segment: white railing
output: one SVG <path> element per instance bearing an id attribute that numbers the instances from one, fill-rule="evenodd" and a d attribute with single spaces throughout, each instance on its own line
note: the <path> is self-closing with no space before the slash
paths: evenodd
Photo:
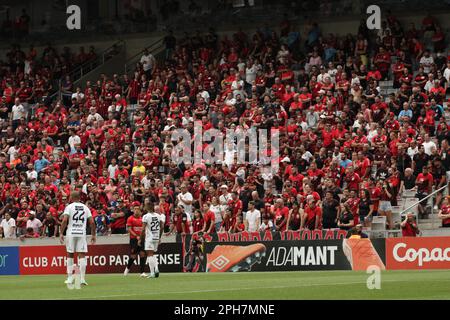
<path id="1" fill-rule="evenodd" d="M 425 201 L 428 201 L 428 199 L 433 198 L 434 200 L 434 197 L 437 193 L 447 189 L 450 183 L 447 183 L 447 184 L 436 190 L 431 193 L 422 199 L 416 202 L 408 207 L 402 211 L 401 210 L 400 216 L 401 216 L 416 206 Z M 435 220 L 433 216 L 432 218 L 432 227 L 434 230 L 435 226 Z M 434 207 L 433 203 L 431 203 L 431 215 L 433 215 Z"/>

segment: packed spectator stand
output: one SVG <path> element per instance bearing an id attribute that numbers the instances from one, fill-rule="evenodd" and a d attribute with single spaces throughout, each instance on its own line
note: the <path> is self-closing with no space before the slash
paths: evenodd
<path id="1" fill-rule="evenodd" d="M 386 216 L 386 229 L 400 228 L 400 222 L 392 217 L 392 208 L 404 192 L 413 192 L 420 200 L 448 183 L 450 167 L 449 127 L 446 114 L 450 64 L 444 33 L 438 21 L 430 15 L 424 18 L 421 26 L 405 26 L 390 14 L 380 30 L 369 31 L 364 20 L 353 35 L 339 36 L 332 34 L 322 35 L 318 24 L 310 22 L 307 39 L 301 39 L 286 19 L 278 32 L 263 27 L 252 35 L 239 30 L 231 36 L 219 37 L 214 30 L 176 38 L 171 33 L 165 37 L 166 52 L 160 61 L 146 51 L 132 75 L 109 74 L 75 89 L 66 75 L 71 66 L 96 53 L 80 51 L 78 55 L 59 53 L 50 46 L 40 54 L 32 48 L 26 53 L 14 46 L 2 64 L 0 73 L 2 98 L 0 105 L 1 136 L 0 149 L 0 220 L 14 219 L 19 237 L 57 236 L 61 216 L 72 189 L 81 189 L 84 201 L 94 213 L 98 235 L 126 234 L 126 218 L 131 215 L 134 206 L 141 206 L 145 211 L 151 201 L 166 217 L 165 233 L 226 232 L 339 228 L 349 230 L 359 224 L 370 228 L 373 216 Z M 178 142 L 171 139 L 172 130 L 180 128 L 192 130 L 194 121 L 201 121 L 204 128 L 247 130 L 251 127 L 280 130 L 280 169 L 271 176 L 261 174 L 257 165 L 224 163 L 194 165 L 173 163 L 170 152 Z M 444 191 L 438 194 L 434 204 L 441 212 L 442 226 L 450 226 L 450 208 Z M 71 94 L 69 99 L 50 99 L 55 79 L 64 79 L 61 90 Z M 419 205 L 419 217 L 426 217 L 428 213 L 425 205 Z M 402 226 L 404 236 L 413 236 L 416 231 Z"/>

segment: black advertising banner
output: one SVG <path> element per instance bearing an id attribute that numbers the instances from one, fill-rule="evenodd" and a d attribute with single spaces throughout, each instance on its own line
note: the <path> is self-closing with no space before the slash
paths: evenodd
<path id="1" fill-rule="evenodd" d="M 215 272 L 264 271 L 302 271 L 325 270 L 366 270 L 369 265 L 377 265 L 384 270 L 384 239 L 377 239 L 373 241 L 366 239 L 352 239 L 349 244 L 346 240 L 313 240 L 287 241 L 231 242 L 227 243 L 211 242 L 205 244 L 203 256 L 200 260 L 203 264 L 198 271 Z M 358 245 L 355 250 L 354 244 Z"/>
<path id="2" fill-rule="evenodd" d="M 161 267 L 159 268 L 161 272 L 182 272 L 182 260 L 181 247 L 179 243 L 161 243 L 156 254 L 158 255 L 158 261 Z"/>
<path id="3" fill-rule="evenodd" d="M 255 232 L 225 233 L 227 232 L 197 235 L 186 235 L 182 236 L 177 233 L 177 242 L 182 242 L 183 272 L 204 272 L 206 264 L 203 260 L 204 252 L 206 243 L 215 242 L 228 242 L 283 241 L 290 241 L 327 240 L 325 241 L 340 239 L 344 239 L 348 231 L 337 229 L 329 229 L 327 230 L 305 230 L 277 232 L 266 231 L 264 232 Z"/>

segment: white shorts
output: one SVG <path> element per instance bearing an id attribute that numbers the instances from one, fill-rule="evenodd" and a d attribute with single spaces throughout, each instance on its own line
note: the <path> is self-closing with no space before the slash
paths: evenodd
<path id="1" fill-rule="evenodd" d="M 69 253 L 87 253 L 87 243 L 85 235 L 84 237 L 67 236 L 66 239 L 66 251 Z"/>
<path id="2" fill-rule="evenodd" d="M 382 211 L 386 212 L 387 211 L 392 211 L 392 209 L 391 202 L 389 201 L 380 201 L 380 203 L 379 210 Z"/>
<path id="3" fill-rule="evenodd" d="M 145 248 L 144 246 L 145 251 L 151 250 L 152 251 L 157 252 L 159 241 L 149 240 L 145 240 Z"/>

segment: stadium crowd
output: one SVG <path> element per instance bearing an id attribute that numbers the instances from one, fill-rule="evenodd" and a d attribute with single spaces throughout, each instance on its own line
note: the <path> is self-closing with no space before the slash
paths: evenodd
<path id="1" fill-rule="evenodd" d="M 161 62 L 146 51 L 132 75 L 104 75 L 96 82 L 86 82 L 83 88 L 73 88 L 70 77 L 63 84 L 63 91 L 71 96 L 68 101 L 48 100 L 48 79 L 58 76 L 65 64 L 64 54 L 43 52 L 41 62 L 34 65 L 37 53 L 32 47 L 27 55 L 17 47 L 2 65 L 0 76 L 0 127 L 0 217 L 4 238 L 51 236 L 58 235 L 60 218 L 72 189 L 82 190 L 83 201 L 92 209 L 99 235 L 126 233 L 126 220 L 137 205 L 145 211 L 150 202 L 166 217 L 165 233 L 314 229 L 339 228 L 348 230 L 359 224 L 369 227 L 372 216 L 386 215 L 388 228 L 400 227 L 400 221 L 392 221 L 391 212 L 404 190 L 415 190 L 419 199 L 445 184 L 450 177 L 450 133 L 445 113 L 450 73 L 450 62 L 446 52 L 445 35 L 436 19 L 428 15 L 419 27 L 403 25 L 390 14 L 380 30 L 369 31 L 364 20 L 352 36 L 322 35 L 318 24 L 311 23 L 304 40 L 286 19 L 277 33 L 266 26 L 251 35 L 240 30 L 231 36 L 220 37 L 212 30 L 203 35 L 199 32 L 176 39 L 171 33 L 165 37 L 166 53 Z M 177 142 L 171 140 L 171 132 L 177 128 L 185 128 L 193 134 L 193 121 L 201 121 L 204 129 L 215 128 L 225 133 L 225 129 L 274 128 L 280 130 L 280 170 L 265 176 L 255 164 L 216 163 L 212 164 L 175 164 L 170 154 Z M 450 226 L 450 208 L 444 192 L 436 200 L 444 226 Z M 386 96 L 379 82 L 391 79 L 393 92 Z M 403 235 L 415 235 L 415 229 L 402 222 Z M 232 160 L 238 150 L 232 145 L 226 153 Z M 425 206 L 419 206 L 420 217 L 427 217 Z"/>

